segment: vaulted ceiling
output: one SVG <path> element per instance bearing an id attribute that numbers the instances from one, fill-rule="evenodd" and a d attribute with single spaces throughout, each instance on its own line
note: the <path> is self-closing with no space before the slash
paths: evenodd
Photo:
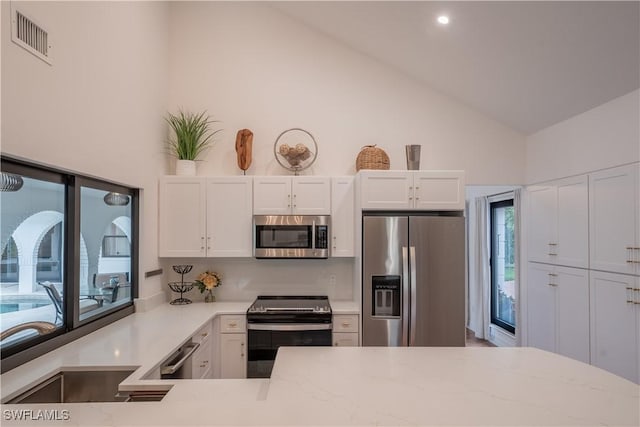
<path id="1" fill-rule="evenodd" d="M 640 2 L 519 1 L 491 2 L 478 1 L 460 2 L 389 1 L 294 1 L 272 3 L 278 9 L 356 50 L 391 66 L 525 134 L 530 134 L 634 90 L 640 87 Z M 450 23 L 445 26 L 437 23 L 436 18 L 442 14 L 449 15 Z"/>

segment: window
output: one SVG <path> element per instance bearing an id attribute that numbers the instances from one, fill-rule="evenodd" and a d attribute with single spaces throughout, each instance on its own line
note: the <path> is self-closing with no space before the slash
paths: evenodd
<path id="1" fill-rule="evenodd" d="M 490 221 L 491 253 L 490 257 L 491 271 L 491 323 L 496 325 L 510 332 L 515 334 L 516 320 L 515 311 L 516 307 L 515 282 L 515 266 L 514 262 L 515 254 L 514 213 L 513 199 L 494 202 L 490 204 Z"/>
<path id="2" fill-rule="evenodd" d="M 26 329 L 7 337 L 0 342 L 3 370 L 7 370 L 22 363 L 133 312 L 133 299 L 136 295 L 137 271 L 137 240 L 138 190 L 91 178 L 16 161 L 2 156 L 2 187 L 0 193 L 1 218 L 0 323 L 3 332 L 15 326 L 31 322 L 47 322 L 55 327 L 53 332 L 42 334 L 36 329 Z"/>

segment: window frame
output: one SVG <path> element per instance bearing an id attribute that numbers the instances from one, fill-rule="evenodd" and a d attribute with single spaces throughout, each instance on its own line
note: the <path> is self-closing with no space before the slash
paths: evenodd
<path id="1" fill-rule="evenodd" d="M 138 297 L 139 269 L 139 238 L 140 234 L 139 207 L 140 190 L 107 180 L 91 177 L 49 166 L 18 159 L 2 154 L 0 158 L 2 171 L 18 174 L 32 178 L 64 185 L 65 193 L 63 224 L 64 242 L 62 247 L 64 260 L 63 285 L 64 301 L 62 325 L 53 332 L 48 334 L 34 337 L 1 350 L 0 369 L 5 372 L 129 315 L 135 313 L 134 300 Z M 79 291 L 80 263 L 75 261 L 80 259 L 80 190 L 82 186 L 126 194 L 131 197 L 131 301 L 127 302 L 90 318 L 80 320 L 79 300 Z"/>
<path id="2" fill-rule="evenodd" d="M 512 325 L 504 321 L 497 316 L 497 308 L 496 302 L 497 285 L 496 281 L 497 277 L 496 270 L 497 267 L 494 261 L 494 249 L 496 246 L 494 228 L 495 230 L 495 210 L 506 207 L 514 207 L 514 197 L 511 193 L 499 199 L 490 200 L 489 205 L 489 225 L 490 247 L 489 261 L 490 267 L 490 323 L 510 333 L 514 334 L 517 327 L 517 323 Z M 514 245 L 516 244 L 514 240 Z"/>

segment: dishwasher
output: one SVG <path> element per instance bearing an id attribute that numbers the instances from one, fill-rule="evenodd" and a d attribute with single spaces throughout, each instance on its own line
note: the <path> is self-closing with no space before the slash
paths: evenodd
<path id="1" fill-rule="evenodd" d="M 178 349 L 161 364 L 160 369 L 161 379 L 192 379 L 192 358 L 194 354 L 198 349 L 200 345 L 199 343 L 189 342 Z"/>

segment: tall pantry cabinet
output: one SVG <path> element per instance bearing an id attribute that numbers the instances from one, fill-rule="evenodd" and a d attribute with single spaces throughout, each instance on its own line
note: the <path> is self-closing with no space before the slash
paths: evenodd
<path id="1" fill-rule="evenodd" d="M 635 163 L 579 176 L 528 186 L 528 235 L 527 316 L 528 344 L 593 364 L 636 382 L 640 382 L 640 186 L 639 164 Z"/>

